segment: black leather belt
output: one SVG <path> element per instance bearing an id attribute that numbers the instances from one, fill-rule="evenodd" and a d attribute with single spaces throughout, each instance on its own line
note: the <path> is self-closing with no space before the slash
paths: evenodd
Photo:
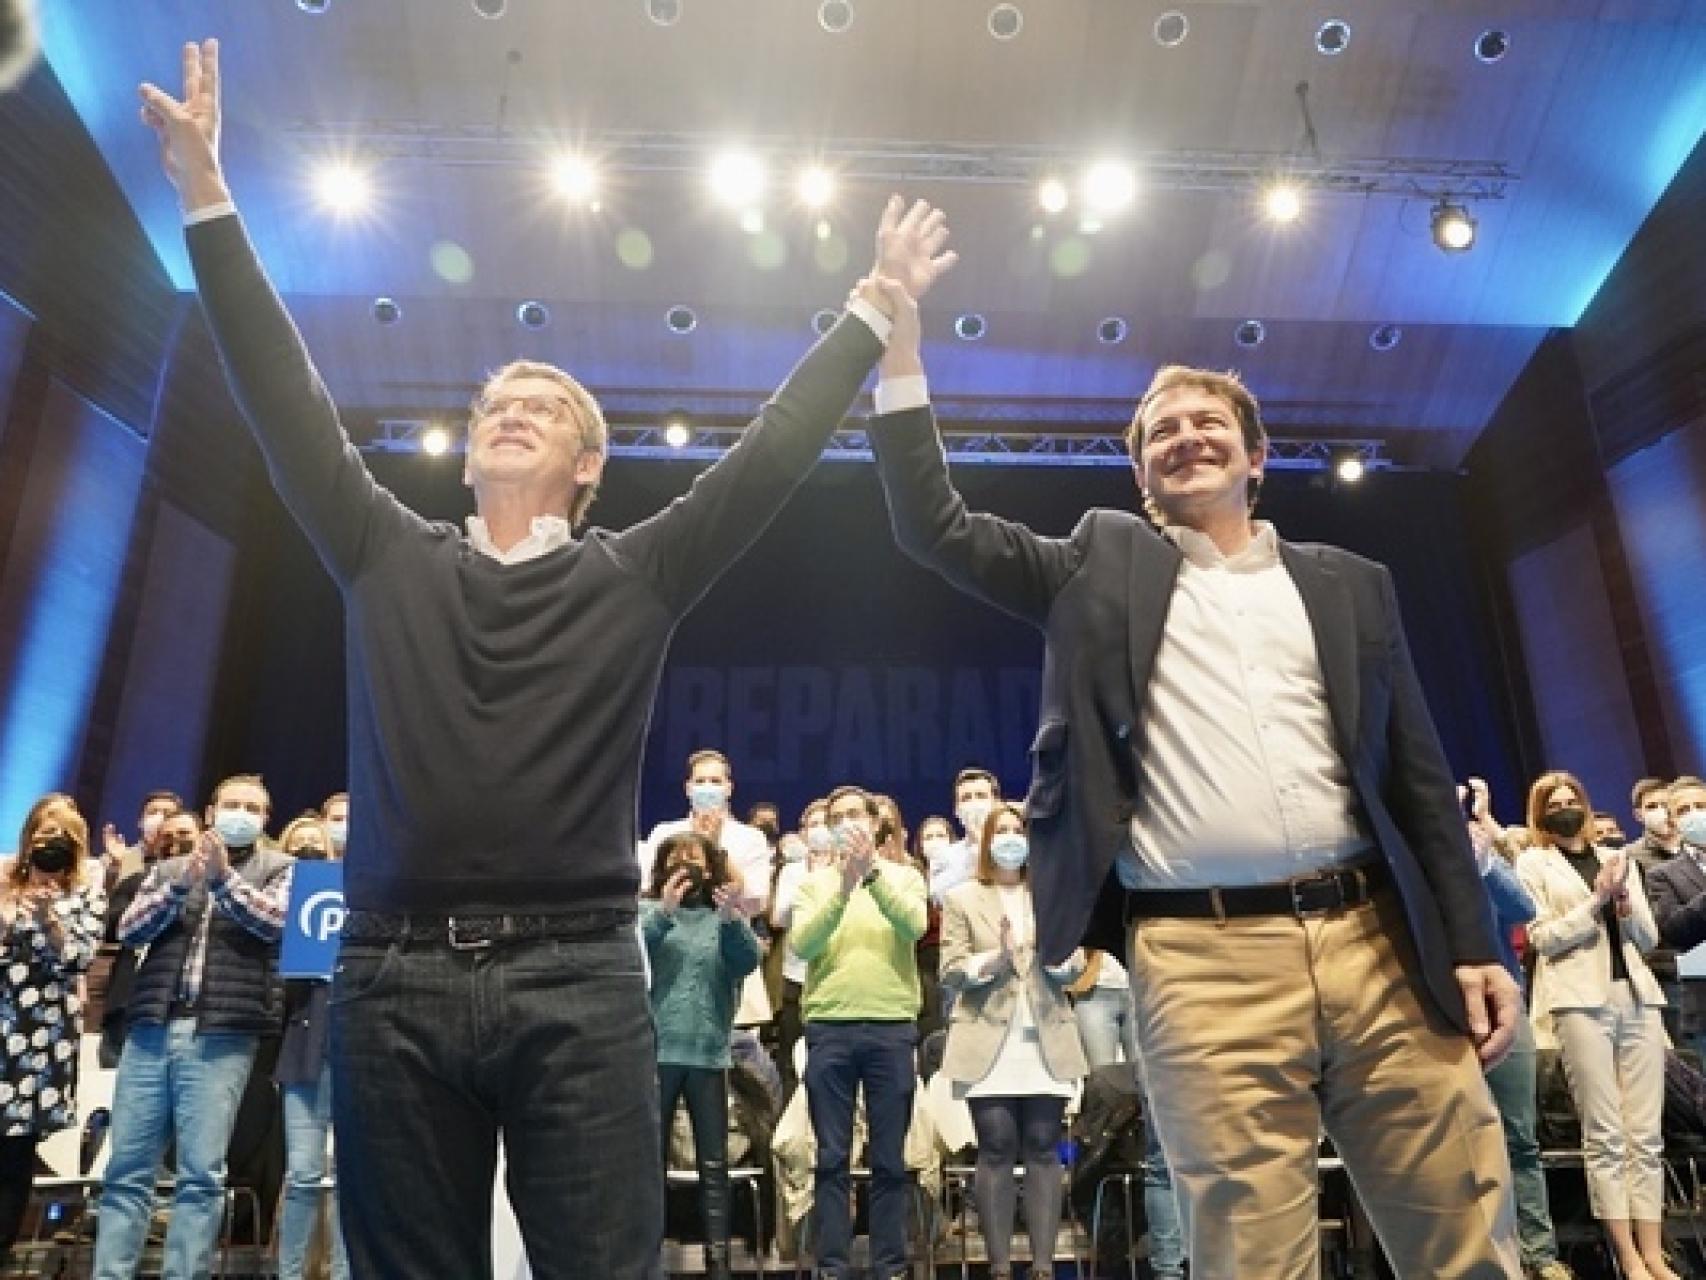
<path id="1" fill-rule="evenodd" d="M 1179 890 L 1135 890 L 1126 893 L 1126 920 L 1161 917 L 1215 919 L 1267 916 L 1290 916 L 1302 919 L 1370 903 L 1375 893 L 1391 884 L 1386 862 L 1376 859 L 1345 868 L 1271 884 Z"/>
<path id="2" fill-rule="evenodd" d="M 343 943 L 427 943 L 445 945 L 457 950 L 473 950 L 534 940 L 585 938 L 633 929 L 637 913 L 627 908 L 601 908 L 554 914 L 483 914 L 397 913 L 351 910 L 344 923 L 341 936 Z"/>

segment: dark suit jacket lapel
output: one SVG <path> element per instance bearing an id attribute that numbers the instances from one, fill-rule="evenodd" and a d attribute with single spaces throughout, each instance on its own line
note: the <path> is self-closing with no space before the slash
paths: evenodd
<path id="1" fill-rule="evenodd" d="M 1339 574 L 1316 554 L 1280 540 L 1279 548 L 1281 559 L 1297 587 L 1313 631 L 1331 713 L 1341 752 L 1348 763 L 1355 758 L 1360 698 L 1357 650 L 1358 641 L 1354 604 L 1349 591 Z"/>
<path id="2" fill-rule="evenodd" d="M 1163 633 L 1183 555 L 1170 539 L 1163 536 L 1150 537 L 1140 533 L 1133 541 L 1128 611 L 1129 652 L 1137 714 L 1141 715 L 1147 700 L 1147 689 Z"/>

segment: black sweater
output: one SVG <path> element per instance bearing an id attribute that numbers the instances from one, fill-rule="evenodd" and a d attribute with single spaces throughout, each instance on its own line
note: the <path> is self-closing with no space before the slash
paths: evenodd
<path id="1" fill-rule="evenodd" d="M 198 288 L 234 394 L 264 453 L 274 485 L 342 591 L 345 608 L 352 827 L 346 862 L 346 895 L 351 908 L 388 911 L 558 911 L 633 906 L 638 891 L 636 801 L 643 744 L 668 642 L 680 618 L 758 535 L 814 463 L 880 354 L 880 343 L 863 320 L 845 316 L 797 367 L 732 450 L 662 512 L 619 534 L 598 530 L 536 559 L 508 566 L 474 550 L 455 526 L 418 517 L 374 481 L 347 435 L 293 324 L 269 283 L 237 216 L 192 225 L 186 233 Z"/>

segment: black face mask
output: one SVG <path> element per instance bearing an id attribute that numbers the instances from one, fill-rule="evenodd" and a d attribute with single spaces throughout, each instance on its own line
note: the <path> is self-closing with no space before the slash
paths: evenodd
<path id="1" fill-rule="evenodd" d="M 705 871 L 692 864 L 678 864 L 671 868 L 665 878 L 666 882 L 679 870 L 687 875 L 687 888 L 681 900 L 682 907 L 699 907 L 712 905 L 711 892 Z"/>
<path id="2" fill-rule="evenodd" d="M 1626 840 L 1625 836 L 1613 834 L 1604 838 L 1598 842 L 1601 846 L 1612 849 L 1620 849 L 1626 846 Z"/>
<path id="3" fill-rule="evenodd" d="M 323 847 L 315 845 L 300 846 L 292 855 L 300 860 L 326 860 L 327 852 Z"/>
<path id="4" fill-rule="evenodd" d="M 29 861 L 32 869 L 55 875 L 63 874 L 70 870 L 75 860 L 76 846 L 69 837 L 61 835 L 48 838 L 45 842 L 31 848 Z"/>
<path id="5" fill-rule="evenodd" d="M 1584 810 L 1572 807 L 1562 809 L 1543 815 L 1541 822 L 1542 829 L 1555 836 L 1565 839 L 1571 839 L 1579 835 L 1585 826 L 1587 816 Z"/>
<path id="6" fill-rule="evenodd" d="M 168 856 L 181 856 L 186 857 L 194 853 L 198 841 L 193 838 L 180 838 L 167 846 L 166 852 Z"/>

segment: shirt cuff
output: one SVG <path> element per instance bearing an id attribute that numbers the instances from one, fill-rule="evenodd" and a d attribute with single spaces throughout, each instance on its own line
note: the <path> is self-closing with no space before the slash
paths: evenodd
<path id="1" fill-rule="evenodd" d="M 879 381 L 874 393 L 874 410 L 879 416 L 926 406 L 929 402 L 927 377 L 922 374 L 902 376 Z"/>
<path id="2" fill-rule="evenodd" d="M 853 298 L 847 305 L 848 312 L 863 321 L 872 331 L 880 342 L 886 347 L 892 332 L 892 322 L 877 308 L 861 298 Z"/>
<path id="3" fill-rule="evenodd" d="M 183 222 L 186 227 L 192 226 L 224 216 L 234 216 L 237 211 L 233 201 L 224 201 L 185 212 Z"/>

